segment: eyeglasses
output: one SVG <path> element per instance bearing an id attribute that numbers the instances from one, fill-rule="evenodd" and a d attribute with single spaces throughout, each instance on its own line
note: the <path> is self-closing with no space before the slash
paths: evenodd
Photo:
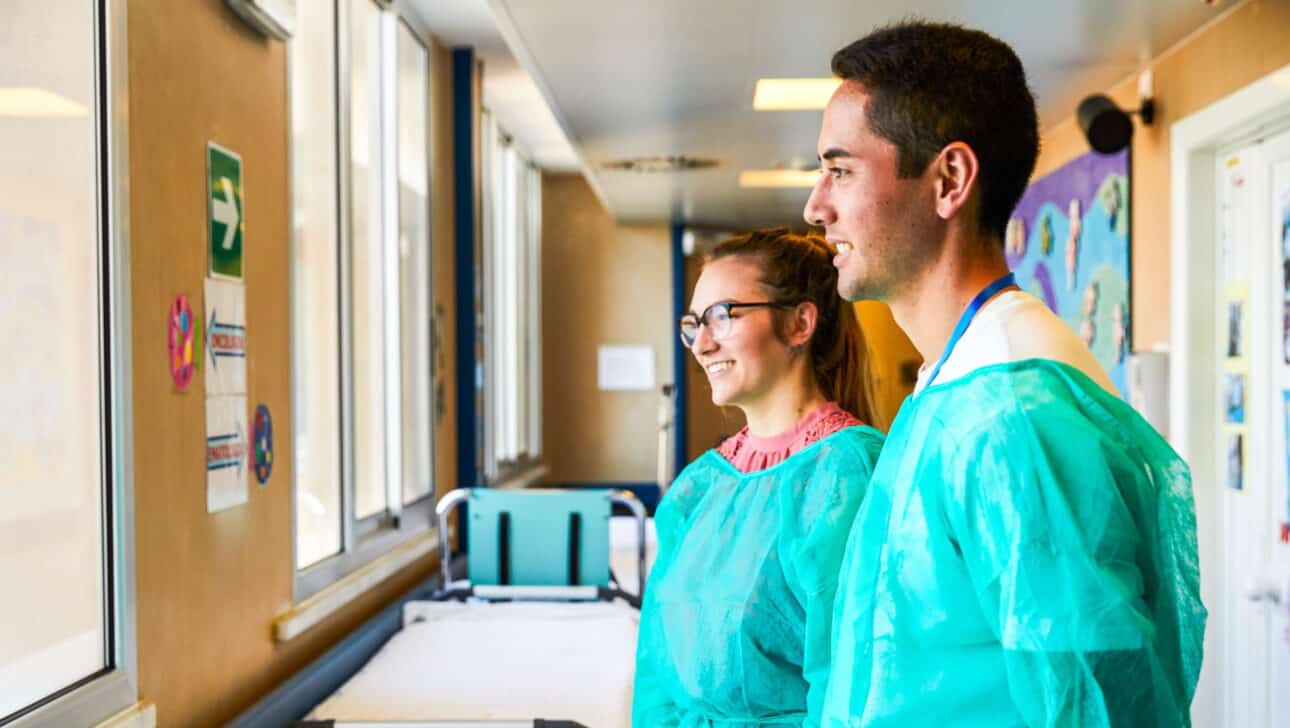
<path id="1" fill-rule="evenodd" d="M 698 335 L 701 326 L 707 326 L 713 339 L 724 339 L 730 334 L 733 320 L 731 310 L 739 308 L 766 307 L 790 309 L 796 304 L 774 302 L 718 302 L 707 307 L 700 316 L 691 312 L 682 316 L 678 322 L 680 337 L 684 345 L 688 348 L 692 347 Z"/>

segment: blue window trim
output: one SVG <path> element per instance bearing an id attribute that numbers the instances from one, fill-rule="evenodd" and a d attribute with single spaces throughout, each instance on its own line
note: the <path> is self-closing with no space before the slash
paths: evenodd
<path id="1" fill-rule="evenodd" d="M 687 411 L 686 351 L 678 336 L 673 335 L 674 398 L 675 406 L 673 431 L 675 442 L 675 471 L 679 473 L 688 462 L 687 453 L 687 438 L 688 434 Z M 673 321 L 679 320 L 686 310 L 685 293 L 685 257 L 683 247 L 684 224 L 674 222 L 671 227 Z"/>

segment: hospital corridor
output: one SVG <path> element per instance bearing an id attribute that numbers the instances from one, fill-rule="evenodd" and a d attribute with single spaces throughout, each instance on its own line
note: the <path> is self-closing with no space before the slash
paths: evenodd
<path id="1" fill-rule="evenodd" d="M 0 728 L 957 728 L 1290 728 L 1290 0 L 693 0 L 0 0 Z"/>

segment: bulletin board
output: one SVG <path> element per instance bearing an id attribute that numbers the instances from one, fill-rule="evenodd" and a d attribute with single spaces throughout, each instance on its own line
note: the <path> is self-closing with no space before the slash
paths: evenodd
<path id="1" fill-rule="evenodd" d="M 1007 261 L 1021 288 L 1043 301 L 1084 340 L 1120 392 L 1127 398 L 1126 358 L 1131 344 L 1131 331 L 1130 151 L 1107 155 L 1089 151 L 1029 185 L 1008 223 L 1005 238 Z"/>

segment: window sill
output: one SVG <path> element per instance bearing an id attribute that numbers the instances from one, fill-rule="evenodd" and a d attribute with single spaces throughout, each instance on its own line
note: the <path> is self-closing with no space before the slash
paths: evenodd
<path id="1" fill-rule="evenodd" d="M 495 484 L 493 488 L 504 490 L 512 490 L 528 488 L 536 484 L 546 476 L 548 469 L 545 465 L 537 463 L 508 473 Z"/>
<path id="2" fill-rule="evenodd" d="M 156 728 L 156 706 L 151 703 L 138 703 L 98 724 L 94 728 Z"/>
<path id="3" fill-rule="evenodd" d="M 275 619 L 273 626 L 274 637 L 277 642 L 287 642 L 323 621 L 410 564 L 424 557 L 437 555 L 439 551 L 437 528 L 431 528 L 419 536 L 379 557 L 299 603 Z"/>

